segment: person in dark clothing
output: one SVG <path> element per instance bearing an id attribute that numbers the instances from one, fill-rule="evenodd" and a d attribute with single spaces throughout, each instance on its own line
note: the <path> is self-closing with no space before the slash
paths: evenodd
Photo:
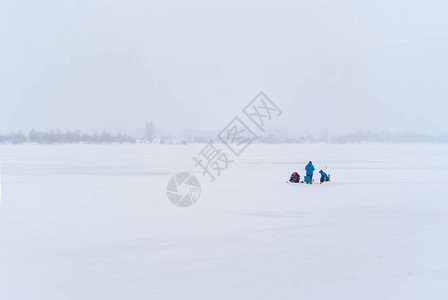
<path id="1" fill-rule="evenodd" d="M 309 162 L 306 166 L 305 168 L 306 172 L 306 175 L 310 177 L 309 184 L 312 184 L 312 181 L 313 173 L 315 169 L 315 168 L 310 160 Z"/>
<path id="2" fill-rule="evenodd" d="M 324 171 L 320 170 L 319 173 L 321 174 L 320 183 L 326 182 L 329 181 L 329 177 Z"/>
<path id="3" fill-rule="evenodd" d="M 297 172 L 293 172 L 291 176 L 289 181 L 292 183 L 299 183 L 300 181 L 300 176 Z"/>

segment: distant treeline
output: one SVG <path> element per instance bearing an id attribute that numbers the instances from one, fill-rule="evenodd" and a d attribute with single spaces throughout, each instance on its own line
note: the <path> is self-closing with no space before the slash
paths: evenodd
<path id="1" fill-rule="evenodd" d="M 271 144 L 292 143 L 306 143 L 310 142 L 323 143 L 334 143 L 338 144 L 367 142 L 388 143 L 448 143 L 448 134 L 438 135 L 432 135 L 412 133 L 407 132 L 403 133 L 385 134 L 379 134 L 366 131 L 357 133 L 337 136 L 315 137 L 311 135 L 297 138 L 283 138 L 272 135 L 266 136 L 262 136 L 257 139 L 258 142 Z"/>
<path id="2" fill-rule="evenodd" d="M 78 130 L 70 131 L 72 130 L 60 131 L 62 130 L 38 131 L 33 129 L 27 134 L 20 131 L 7 134 L 0 134 L 0 143 L 8 143 L 17 144 L 29 142 L 43 144 L 72 143 L 102 144 L 107 143 L 136 143 L 177 144 L 208 143 L 213 140 L 217 143 L 217 139 L 209 136 L 204 137 L 198 136 L 191 136 L 177 137 L 167 136 L 155 137 L 155 130 L 152 123 L 148 123 L 145 127 L 143 138 L 139 139 L 126 135 L 120 134 L 113 135 L 104 131 L 100 133 L 86 134 Z M 260 136 L 256 139 L 256 143 L 277 144 L 306 143 L 334 143 L 338 144 L 349 143 L 372 142 L 383 143 L 448 143 L 448 134 L 438 135 L 433 135 L 410 133 L 406 133 L 382 134 L 365 131 L 351 134 L 336 136 L 327 134 L 320 137 L 316 137 L 310 134 L 305 136 L 296 138 L 282 137 L 272 134 Z"/>
<path id="3" fill-rule="evenodd" d="M 43 144 L 70 143 L 90 143 L 94 144 L 111 143 L 136 143 L 136 139 L 127 135 L 119 134 L 114 135 L 106 132 L 96 133 L 89 135 L 78 130 L 72 131 L 68 130 L 64 132 L 60 130 L 44 132 L 33 129 L 27 134 L 20 131 L 8 134 L 0 134 L 0 143 L 9 143 L 16 144 L 28 142 Z"/>
<path id="4" fill-rule="evenodd" d="M 388 134 L 381 134 L 373 133 L 368 131 L 364 132 L 363 131 L 353 134 L 345 135 L 332 138 L 335 143 L 367 142 L 394 143 L 448 143 L 448 134 L 435 135 L 423 134 L 408 132 Z"/>

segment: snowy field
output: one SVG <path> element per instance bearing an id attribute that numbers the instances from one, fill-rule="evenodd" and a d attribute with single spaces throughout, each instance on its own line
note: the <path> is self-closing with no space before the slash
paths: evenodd
<path id="1" fill-rule="evenodd" d="M 334 145 L 315 144 L 293 145 L 251 145 L 213 184 L 196 169 L 192 159 L 204 145 L 0 145 L 0 156 L 2 167 L 2 197 L 0 207 L 0 300 L 109 299 L 379 299 L 448 299 L 448 145 L 396 145 L 374 144 Z M 165 191 L 170 176 L 182 171 L 194 172 L 202 184 L 202 193 L 197 203 L 188 208 L 178 208 L 168 201 Z M 294 170 L 304 175 L 304 166 L 309 160 L 332 175 L 332 182 L 323 185 L 287 184 L 287 179 Z"/>

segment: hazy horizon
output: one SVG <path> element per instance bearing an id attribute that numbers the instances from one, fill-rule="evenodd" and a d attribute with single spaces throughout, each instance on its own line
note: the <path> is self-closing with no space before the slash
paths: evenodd
<path id="1" fill-rule="evenodd" d="M 448 132 L 447 112 L 448 38 L 448 4 L 436 1 L 383 1 L 368 3 L 353 1 L 330 2 L 252 1 L 168 1 L 153 3 L 145 1 L 52 1 L 2 2 L 0 12 L 0 93 L 1 105 L 0 132 L 56 129 L 104 130 L 134 134 L 143 131 L 144 124 L 149 121 L 167 132 L 178 132 L 185 128 L 209 131 L 219 131 L 261 90 L 284 111 L 273 128 L 284 128 L 292 135 L 310 134 L 318 135 L 325 131 L 335 135 L 356 132 L 361 130 L 439 134 Z"/>

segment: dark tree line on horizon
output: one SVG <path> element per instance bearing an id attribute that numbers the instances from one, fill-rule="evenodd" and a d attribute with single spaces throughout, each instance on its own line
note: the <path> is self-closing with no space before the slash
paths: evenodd
<path id="1" fill-rule="evenodd" d="M 121 134 L 120 133 L 115 135 L 102 131 L 101 133 L 87 134 L 78 130 L 70 131 L 72 130 L 63 131 L 59 130 L 39 131 L 32 129 L 27 135 L 21 131 L 15 132 L 8 134 L 0 134 L 0 143 L 8 143 L 17 144 L 29 142 L 33 143 L 46 144 L 69 143 L 89 143 L 93 144 L 114 143 L 136 143 L 136 139 L 130 136 Z"/>
<path id="2" fill-rule="evenodd" d="M 156 138 L 155 131 L 155 126 L 149 122 L 144 126 L 143 137 L 140 139 L 119 133 L 114 135 L 104 131 L 91 134 L 83 133 L 79 130 L 70 131 L 72 130 L 60 131 L 62 130 L 38 131 L 33 129 L 27 134 L 20 131 L 4 134 L 0 133 L 0 143 L 20 144 L 25 143 L 52 144 L 63 144 L 78 143 L 93 144 L 122 143 L 135 143 L 140 142 L 144 143 L 175 144 L 208 143 L 214 140 L 212 136 L 189 135 L 188 133 L 184 133 L 183 137 L 161 136 Z M 448 143 L 448 134 L 435 135 L 419 134 L 409 132 L 389 134 L 380 134 L 367 131 L 361 131 L 357 133 L 335 136 L 328 135 L 324 137 L 315 137 L 309 134 L 305 136 L 293 138 L 280 136 L 273 134 L 269 134 L 262 136 L 258 136 L 256 143 L 275 144 L 306 143 L 333 143 L 337 144 L 366 142 L 389 143 Z"/>
<path id="3" fill-rule="evenodd" d="M 270 144 L 293 143 L 305 143 L 309 142 L 322 143 L 333 143 L 337 144 L 370 142 L 371 143 L 448 143 L 448 134 L 433 135 L 412 133 L 410 132 L 387 134 L 379 134 L 366 131 L 361 131 L 357 133 L 336 136 L 316 137 L 310 135 L 297 138 L 278 137 L 274 135 L 262 136 L 257 139 L 258 142 Z"/>

